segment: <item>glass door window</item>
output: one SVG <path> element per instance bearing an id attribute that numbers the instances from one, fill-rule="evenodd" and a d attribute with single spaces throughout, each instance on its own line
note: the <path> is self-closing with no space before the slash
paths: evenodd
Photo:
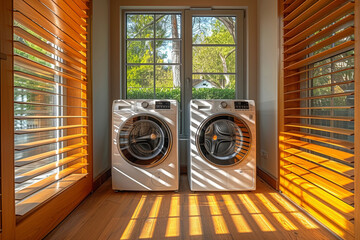
<path id="1" fill-rule="evenodd" d="M 186 71 L 187 83 L 191 89 L 191 99 L 230 99 L 243 98 L 244 87 L 243 84 L 243 60 L 243 32 L 242 27 L 243 11 L 226 11 L 214 10 L 212 11 L 188 11 L 186 14 L 186 21 L 188 29 L 192 33 L 187 35 L 186 40 Z"/>
<path id="2" fill-rule="evenodd" d="M 180 132 L 183 137 L 189 136 L 188 129 L 189 105 L 190 99 L 237 99 L 246 98 L 246 87 L 244 79 L 244 31 L 243 26 L 244 10 L 221 10 L 199 11 L 189 10 L 174 12 L 157 12 L 135 11 L 124 11 L 123 54 L 122 58 L 124 63 L 122 71 L 123 77 L 122 87 L 126 90 L 126 99 L 176 99 L 180 104 L 179 110 L 180 120 Z"/>
<path id="3" fill-rule="evenodd" d="M 191 99 L 242 99 L 246 98 L 246 87 L 244 79 L 245 74 L 244 69 L 244 30 L 243 28 L 244 10 L 231 10 L 191 11 L 185 11 L 185 64 L 184 105 L 188 107 Z M 190 109 L 186 108 L 184 112 L 183 125 L 188 127 L 190 116 Z M 189 129 L 185 128 L 184 136 L 190 136 Z"/>
<path id="4" fill-rule="evenodd" d="M 182 40 L 181 25 L 181 15 L 176 13 L 163 13 L 126 13 L 126 38 L 125 42 L 126 46 L 125 50 L 126 52 L 125 60 L 126 64 L 126 94 L 128 99 L 177 99 L 180 103 L 181 67 L 182 60 L 181 51 Z"/>
<path id="5" fill-rule="evenodd" d="M 171 133 L 167 124 L 155 116 L 151 115 L 136 115 L 127 120 L 122 126 L 119 132 L 118 139 L 118 144 L 119 152 L 121 153 L 125 160 L 134 165 L 141 167 L 151 167 L 160 163 L 166 158 L 172 147 L 172 140 Z"/>

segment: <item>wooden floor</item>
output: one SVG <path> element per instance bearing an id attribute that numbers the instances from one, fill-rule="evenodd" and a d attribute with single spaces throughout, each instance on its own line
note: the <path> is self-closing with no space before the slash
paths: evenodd
<path id="1" fill-rule="evenodd" d="M 88 240 L 97 239 L 240 239 L 336 239 L 333 235 L 309 217 L 274 190 L 258 179 L 257 191 L 253 192 L 190 192 L 186 176 L 182 174 L 180 191 L 176 193 L 172 192 L 126 192 L 116 193 L 112 191 L 110 179 L 101 186 L 94 194 L 90 196 L 44 239 L 74 239 L 79 240 L 84 239 Z"/>

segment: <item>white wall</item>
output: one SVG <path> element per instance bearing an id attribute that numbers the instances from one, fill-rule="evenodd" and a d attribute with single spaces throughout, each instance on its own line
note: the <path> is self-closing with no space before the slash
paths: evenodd
<path id="1" fill-rule="evenodd" d="M 93 10 L 92 43 L 92 56 L 93 96 L 93 175 L 95 179 L 97 177 L 103 172 L 110 168 L 110 147 L 109 143 L 110 139 L 110 132 L 111 120 L 110 116 L 111 112 L 110 94 L 109 55 L 109 27 L 110 23 L 109 10 L 109 0 L 93 0 Z"/>
<path id="2" fill-rule="evenodd" d="M 259 151 L 258 158 L 258 167 L 269 174 L 276 178 L 278 177 L 277 140 L 277 93 L 278 81 L 279 37 L 277 6 L 277 0 L 258 0 L 258 84 L 257 98 L 258 122 L 258 147 Z"/>

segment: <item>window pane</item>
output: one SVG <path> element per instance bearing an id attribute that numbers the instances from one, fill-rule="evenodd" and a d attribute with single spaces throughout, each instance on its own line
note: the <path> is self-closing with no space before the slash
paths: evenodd
<path id="1" fill-rule="evenodd" d="M 180 85 L 180 66 L 178 65 L 163 65 L 161 66 L 156 66 L 156 87 L 163 87 L 170 88 L 179 87 Z"/>
<path id="2" fill-rule="evenodd" d="M 196 44 L 235 44 L 235 17 L 193 17 L 193 31 L 192 29 L 193 43 Z"/>
<path id="3" fill-rule="evenodd" d="M 152 14 L 127 14 L 127 29 L 126 34 L 127 32 L 127 38 L 153 38 L 154 36 L 154 15 Z"/>
<path id="4" fill-rule="evenodd" d="M 235 73 L 235 47 L 193 47 L 193 72 L 196 73 L 206 72 L 207 73 Z"/>
<path id="5" fill-rule="evenodd" d="M 127 96 L 129 99 L 134 98 L 138 99 L 141 98 L 154 98 L 154 70 L 153 66 L 142 65 L 140 66 L 128 66 L 127 69 Z"/>
<path id="6" fill-rule="evenodd" d="M 157 22 L 156 23 L 156 38 L 181 38 L 181 17 L 180 15 L 172 14 L 167 14 L 165 15 L 156 15 Z"/>
<path id="7" fill-rule="evenodd" d="M 176 99 L 180 101 L 180 83 L 182 34 L 181 33 L 181 14 L 155 13 L 157 14 L 127 14 L 127 38 L 132 38 L 135 40 L 126 40 L 126 64 L 127 72 L 126 76 L 127 86 L 127 99 L 136 98 L 145 98 Z M 138 38 L 146 38 L 150 40 L 143 39 L 139 40 Z M 176 65 L 166 65 L 168 64 L 178 64 Z"/>
<path id="8" fill-rule="evenodd" d="M 192 99 L 235 99 L 235 75 L 203 75 L 193 74 Z"/>
<path id="9" fill-rule="evenodd" d="M 172 41 L 174 40 L 165 40 L 163 41 L 156 41 L 156 63 L 180 63 L 180 56 L 181 52 L 180 48 L 182 43 L 178 40 Z"/>
<path id="10" fill-rule="evenodd" d="M 160 66 L 156 66 L 156 98 L 159 99 L 175 99 L 180 103 L 181 98 L 180 85 L 180 66 L 178 65 L 164 65 Z"/>
<path id="11" fill-rule="evenodd" d="M 154 53 L 153 41 L 127 41 L 127 63 L 152 63 L 154 62 L 153 51 Z"/>
<path id="12" fill-rule="evenodd" d="M 176 99 L 179 103 L 181 99 L 180 84 L 180 66 L 178 65 L 168 66 L 170 65 L 163 65 L 161 66 L 156 66 L 156 98 L 159 99 Z"/>

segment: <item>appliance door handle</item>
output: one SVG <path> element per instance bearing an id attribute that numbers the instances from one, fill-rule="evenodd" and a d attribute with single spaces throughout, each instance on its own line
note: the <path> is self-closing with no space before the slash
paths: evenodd
<path id="1" fill-rule="evenodd" d="M 6 54 L 2 53 L 0 53 L 0 60 L 7 60 L 7 58 Z"/>

